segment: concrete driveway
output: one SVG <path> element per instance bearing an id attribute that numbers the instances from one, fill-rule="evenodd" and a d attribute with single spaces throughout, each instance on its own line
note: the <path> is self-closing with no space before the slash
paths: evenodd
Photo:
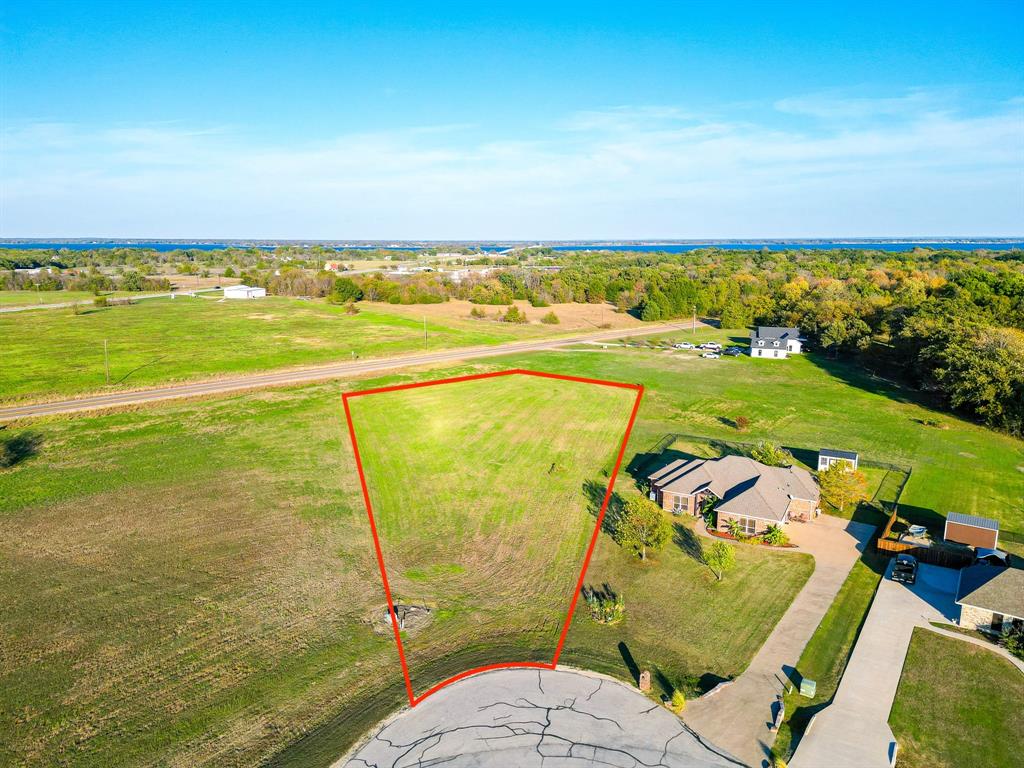
<path id="1" fill-rule="evenodd" d="M 395 716 L 335 766 L 390 768 L 437 765 L 482 768 L 579 768 L 596 765 L 626 768 L 736 768 L 740 763 L 694 734 L 676 716 L 636 690 L 610 678 L 571 670 L 507 669 L 475 675 L 441 689 L 416 706 Z"/>
<path id="2" fill-rule="evenodd" d="M 684 715 L 686 722 L 702 735 L 727 750 L 748 765 L 758 768 L 767 764 L 775 735 L 770 730 L 778 698 L 783 692 L 804 648 L 832 603 L 852 567 L 874 532 L 875 527 L 830 516 L 822 516 L 810 523 L 787 525 L 787 533 L 799 549 L 790 551 L 811 554 L 815 559 L 815 571 L 769 636 L 747 669 L 734 681 L 689 704 Z"/>
<path id="3" fill-rule="evenodd" d="M 955 601 L 958 570 L 920 564 L 917 582 L 911 587 L 892 581 L 890 577 L 894 561 L 891 561 L 877 592 L 833 701 L 813 719 L 789 765 L 793 768 L 888 768 L 895 762 L 896 742 L 887 721 L 897 689 L 912 633 L 915 626 L 928 626 L 931 621 L 953 621 L 959 613 Z"/>

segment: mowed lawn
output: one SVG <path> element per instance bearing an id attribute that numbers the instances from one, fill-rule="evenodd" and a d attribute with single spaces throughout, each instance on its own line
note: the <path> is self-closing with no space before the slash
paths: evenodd
<path id="1" fill-rule="evenodd" d="M 418 656 L 458 654 L 460 649 L 513 632 L 532 634 L 532 652 L 521 661 L 551 661 L 601 500 L 637 394 L 634 390 L 521 375 L 516 375 L 354 397 L 349 400 L 390 583 L 396 601 L 430 606 L 437 613 L 432 625 L 407 639 L 407 655 L 413 675 L 419 672 Z"/>
<path id="2" fill-rule="evenodd" d="M 1024 675 L 1006 660 L 989 650 L 955 639 L 938 635 L 923 628 L 915 628 L 888 723 L 899 743 L 898 768 L 956 768 L 960 766 L 976 766 L 988 768 L 1010 768 L 1020 765 L 1024 746 Z"/>
<path id="3" fill-rule="evenodd" d="M 19 306 L 61 304 L 73 301 L 92 301 L 96 295 L 90 291 L 73 291 L 69 290 L 51 291 L 0 290 L 0 308 Z M 104 292 L 100 295 L 111 298 L 127 296 L 132 296 L 131 292 Z"/>
<path id="4" fill-rule="evenodd" d="M 340 406 L 341 383 L 332 383 L 172 404 L 119 413 L 37 421 L 0 431 L 2 441 L 24 436 L 24 459 L 0 477 L 0 764 L 147 765 L 151 764 L 252 765 L 274 757 L 278 764 L 326 765 L 363 732 L 406 700 L 393 643 L 371 631 L 383 599 Z M 841 367 L 804 358 L 785 361 L 715 360 L 645 349 L 593 347 L 583 351 L 510 356 L 427 374 L 389 376 L 358 384 L 363 387 L 516 367 L 643 383 L 647 390 L 625 461 L 634 473 L 648 449 L 671 431 L 750 441 L 768 437 L 795 446 L 852 448 L 869 457 L 915 466 L 905 498 L 924 509 L 961 509 L 1001 517 L 1005 547 L 1021 534 L 1023 443 L 918 405 L 908 393 L 857 378 Z M 737 568 L 719 584 L 689 555 L 684 533 L 648 566 L 628 558 L 602 533 L 587 583 L 622 590 L 627 618 L 617 627 L 597 627 L 580 609 L 561 660 L 602 669 L 628 680 L 631 672 L 620 642 L 636 665 L 653 670 L 656 683 L 696 690 L 744 668 L 806 576 L 805 557 L 741 548 Z M 440 618 L 437 651 L 417 646 L 419 689 L 474 664 L 523 658 L 548 646 L 528 613 L 507 615 L 508 626 L 526 630 L 491 634 L 451 654 L 444 640 L 475 629 L 468 614 Z M 399 571 L 410 597 L 438 573 L 412 566 Z M 740 434 L 725 421 L 741 414 L 751 419 L 750 430 Z M 775 579 L 790 593 L 766 596 L 764 587 Z M 623 495 L 633 491 L 628 470 L 617 486 Z M 947 429 L 923 426 L 925 418 L 937 418 Z"/>
<path id="5" fill-rule="evenodd" d="M 26 400 L 146 386 L 174 381 L 279 368 L 438 349 L 506 342 L 557 332 L 543 325 L 516 326 L 490 321 L 428 319 L 426 344 L 422 320 L 374 309 L 347 316 L 343 308 L 316 301 L 302 301 L 280 297 L 243 301 L 180 297 L 176 299 L 150 299 L 131 305 L 85 309 L 79 316 L 66 309 L 0 314 L 0 336 L 3 340 L 3 364 L 0 368 L 0 402 Z M 111 386 L 106 385 L 103 341 L 107 341 Z"/>
<path id="6" fill-rule="evenodd" d="M 746 356 L 707 360 L 690 351 L 667 351 L 628 347 L 584 350 L 577 354 L 558 352 L 504 358 L 508 365 L 532 364 L 548 370 L 598 377 L 615 377 L 644 384 L 649 390 L 629 448 L 634 455 L 645 452 L 667 434 L 677 432 L 750 442 L 766 439 L 811 450 L 828 447 L 858 451 L 863 457 L 912 467 L 912 474 L 900 500 L 900 514 L 940 529 L 945 515 L 954 511 L 991 517 L 1001 521 L 1000 546 L 1024 556 L 1024 442 L 924 405 L 914 393 L 870 377 L 850 365 L 806 355 L 785 360 L 756 360 Z M 741 331 L 698 331 L 695 336 L 686 331 L 677 337 L 686 339 L 740 339 Z M 750 420 L 749 428 L 741 433 L 731 423 L 741 414 Z M 923 425 L 926 420 L 938 421 L 938 427 Z"/>

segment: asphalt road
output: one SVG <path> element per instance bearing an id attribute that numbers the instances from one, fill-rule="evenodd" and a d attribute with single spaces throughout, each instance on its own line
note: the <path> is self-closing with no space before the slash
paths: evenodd
<path id="1" fill-rule="evenodd" d="M 631 329 L 610 330 L 551 339 L 525 341 L 482 347 L 474 347 L 341 363 L 322 366 L 264 373 L 256 373 L 197 382 L 176 384 L 137 390 L 94 395 L 73 399 L 0 408 L 0 421 L 4 421 L 133 405 L 167 400 L 334 379 L 343 379 L 392 370 L 430 364 L 463 361 L 517 353 L 549 350 L 585 341 L 606 340 L 690 329 L 688 324 L 662 324 Z"/>

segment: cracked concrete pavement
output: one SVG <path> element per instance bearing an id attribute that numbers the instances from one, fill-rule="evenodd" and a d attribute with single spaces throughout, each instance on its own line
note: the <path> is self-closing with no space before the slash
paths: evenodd
<path id="1" fill-rule="evenodd" d="M 697 735 L 675 715 L 631 687 L 610 678 L 575 670 L 505 669 L 475 675 L 441 689 L 413 708 L 404 710 L 377 729 L 362 745 L 336 763 L 334 768 L 397 768 L 434 766 L 488 768 L 612 766 L 619 768 L 736 768 L 743 764 Z"/>

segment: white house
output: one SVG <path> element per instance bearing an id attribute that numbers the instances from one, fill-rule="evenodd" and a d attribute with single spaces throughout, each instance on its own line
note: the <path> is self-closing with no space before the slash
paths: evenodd
<path id="1" fill-rule="evenodd" d="M 252 287 L 242 284 L 230 286 L 224 288 L 224 297 L 227 299 L 251 299 L 266 297 L 266 289 L 259 287 Z"/>
<path id="2" fill-rule="evenodd" d="M 751 348 L 750 353 L 752 357 L 785 358 L 790 354 L 799 354 L 802 350 L 799 328 L 792 328 L 759 326 L 751 335 Z"/>
<path id="3" fill-rule="evenodd" d="M 819 449 L 818 464 L 817 468 L 819 472 L 827 470 L 837 463 L 843 463 L 851 470 L 857 470 L 859 463 L 859 455 L 855 452 L 831 449 Z"/>

